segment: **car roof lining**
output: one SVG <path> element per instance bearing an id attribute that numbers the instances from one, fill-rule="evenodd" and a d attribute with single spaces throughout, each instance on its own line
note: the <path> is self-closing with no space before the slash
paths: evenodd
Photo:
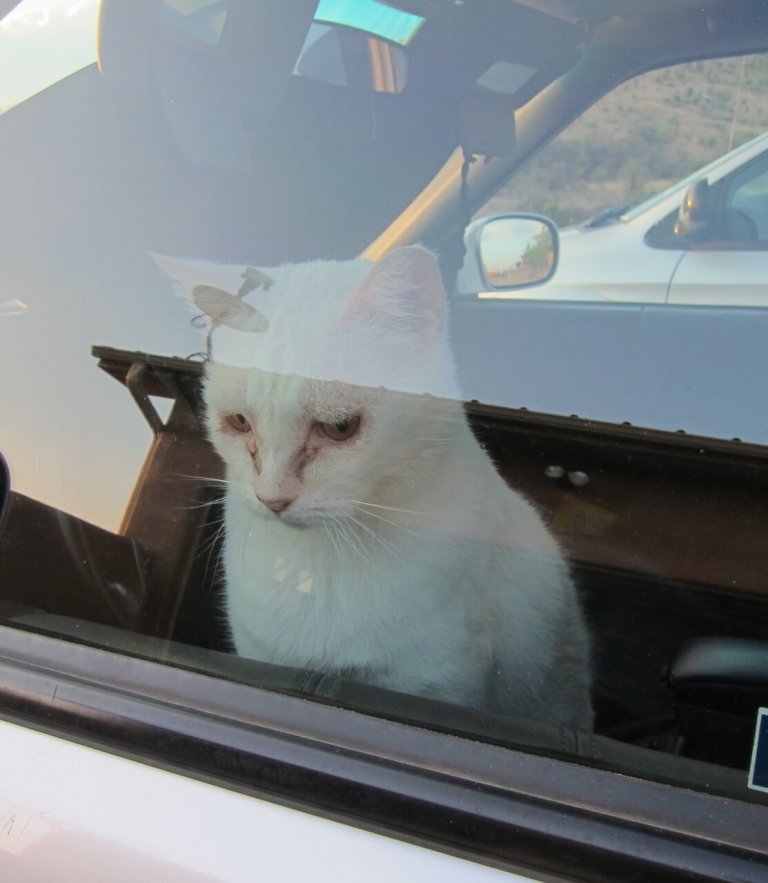
<path id="1" fill-rule="evenodd" d="M 556 19 L 552 2 L 491 0 L 471 10 L 480 22 L 463 34 L 465 9 L 435 2 L 396 4 L 428 14 L 428 21 L 413 41 L 410 85 L 399 95 L 374 94 L 291 76 L 315 7 L 311 0 L 296 5 L 287 21 L 282 3 L 232 0 L 227 26 L 218 46 L 200 45 L 171 28 L 153 25 L 158 0 L 112 0 L 104 5 L 101 23 L 101 87 L 94 81 L 94 101 L 87 113 L 47 121 L 45 112 L 30 113 L 34 104 L 66 107 L 65 92 L 80 88 L 66 80 L 6 116 L 6 124 L 28 127 L 30 144 L 56 138 L 70 171 L 118 204 L 129 198 L 132 211 L 120 223 L 143 225 L 138 239 L 157 251 L 269 264 L 315 257 L 348 257 L 361 252 L 429 185 L 459 144 L 459 105 L 482 71 L 501 57 L 538 63 L 544 81 L 572 82 L 566 95 L 576 113 L 612 84 L 606 73 L 578 83 L 586 40 L 602 40 L 612 49 L 616 81 L 634 73 L 626 42 L 647 51 L 649 38 L 634 20 L 616 18 L 598 24 L 609 4 L 564 2 Z M 231 104 L 230 120 L 242 127 L 241 165 L 208 163 L 181 148 L 167 106 L 188 100 L 189 116 L 218 104 L 209 95 L 217 94 Z M 475 209 L 534 149 L 556 132 L 544 106 L 551 86 L 517 112 L 519 134 L 526 129 L 519 151 L 509 158 L 476 164 L 472 171 L 470 206 Z M 702 48 L 707 19 L 699 4 L 681 0 L 668 15 L 677 26 L 657 52 L 659 63 L 723 51 L 744 34 L 715 33 Z M 419 227 L 402 226 L 402 239 L 440 246 L 438 231 L 460 223 L 456 183 L 444 188 Z M 164 60 L 184 71 L 196 71 L 206 82 L 207 93 L 193 77 L 186 96 L 173 92 L 174 84 L 157 82 Z M 117 165 L 144 178 L 143 187 L 129 190 L 108 171 Z M 751 0 L 728 4 L 740 21 L 757 8 Z M 54 175 L 39 201 L 49 203 L 65 183 Z M 510 11 L 508 31 L 493 27 L 497 11 Z M 564 20 L 586 10 L 591 28 Z M 646 3 L 622 1 L 621 10 L 645 10 Z M 548 46 L 546 57 L 532 58 L 529 46 Z M 226 130 L 209 149 L 233 143 Z M 253 39 L 268 27 L 270 40 Z M 530 123 L 534 104 L 539 120 Z"/>
<path id="2" fill-rule="evenodd" d="M 471 167 L 465 205 L 460 208 L 460 161 L 455 155 L 440 175 L 439 196 L 425 192 L 416 197 L 421 203 L 429 203 L 429 211 L 411 212 L 399 218 L 372 243 L 366 254 L 373 256 L 388 248 L 413 241 L 422 241 L 439 251 L 457 238 L 457 230 L 525 161 L 529 155 L 543 146 L 603 95 L 623 82 L 649 70 L 702 59 L 768 51 L 768 11 L 763 4 L 748 0 L 706 6 L 685 0 L 675 3 L 637 3 L 633 1 L 620 4 L 622 8 L 637 14 L 627 17 L 601 17 L 595 7 L 588 48 L 584 44 L 580 59 L 516 112 L 517 151 L 506 157 L 491 157 Z M 655 18 L 646 11 L 660 6 Z M 564 3 L 563 8 L 575 9 L 578 4 Z M 453 185 L 445 183 L 452 175 Z"/>
<path id="3" fill-rule="evenodd" d="M 287 22 L 282 3 L 231 2 L 225 28 L 217 45 L 202 44 L 153 17 L 155 3 L 148 0 L 129 6 L 122 0 L 111 0 L 102 17 L 100 65 L 107 88 L 121 106 L 124 125 L 134 130 L 156 131 L 156 139 L 182 154 L 189 203 L 195 191 L 217 184 L 240 192 L 236 209 L 241 225 L 250 226 L 255 253 L 248 258 L 267 263 L 313 257 L 346 257 L 359 253 L 391 219 L 398 215 L 435 175 L 460 140 L 460 104 L 475 88 L 475 81 L 498 59 L 536 66 L 535 87 L 552 78 L 574 60 L 585 30 L 506 0 L 487 0 L 480 15 L 456 5 L 432 4 L 425 24 L 409 47 L 409 82 L 401 95 L 375 94 L 291 75 L 315 7 L 307 1 Z M 499 10 L 513 12 L 508 29 L 497 28 Z M 253 39 L 268 28 L 270 41 Z M 530 48 L 547 46 L 545 55 Z M 126 29 L 137 37 L 125 40 Z"/>

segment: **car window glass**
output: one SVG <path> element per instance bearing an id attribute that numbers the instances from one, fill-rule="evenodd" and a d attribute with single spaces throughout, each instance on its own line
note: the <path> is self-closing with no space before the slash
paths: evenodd
<path id="1" fill-rule="evenodd" d="M 750 165 L 768 145 L 759 139 L 752 147 L 741 147 L 768 127 L 768 107 L 762 95 L 767 63 L 763 56 L 747 56 L 736 59 L 700 61 L 642 75 L 617 88 L 584 114 L 485 205 L 475 218 L 506 212 L 534 211 L 550 217 L 559 225 L 562 236 L 560 259 L 556 273 L 543 285 L 482 293 L 484 297 L 521 299 L 669 303 L 670 286 L 676 267 L 676 258 L 690 243 L 675 231 L 678 213 L 689 188 L 701 180 L 713 187 L 727 174 L 729 180 L 740 180 L 739 166 Z M 729 215 L 720 214 L 720 226 L 730 224 L 729 229 L 711 228 L 695 237 L 755 242 L 750 217 L 739 216 L 732 196 Z M 740 300 L 738 290 L 722 302 L 731 306 L 757 303 L 750 295 Z M 706 291 L 706 275 L 701 278 L 701 304 L 718 302 Z M 615 256 L 608 266 L 594 262 L 602 250 Z M 752 199 L 753 212 L 757 210 L 757 196 Z M 692 293 L 686 303 L 696 302 Z"/>
<path id="2" fill-rule="evenodd" d="M 647 243 L 650 227 L 674 216 L 705 166 L 707 206 L 747 217 L 764 241 L 767 58 L 707 60 L 647 74 L 608 94 L 507 182 L 475 216 L 528 212 L 477 238 L 501 253 L 505 234 L 517 239 L 514 260 L 495 263 L 493 290 L 454 291 L 446 257 L 461 246 L 468 192 L 499 158 L 466 156 L 463 181 L 445 171 L 462 147 L 457 119 L 470 102 L 516 114 L 516 146 L 543 143 L 586 96 L 577 88 L 589 34 L 580 23 L 515 4 L 491 4 L 494 14 L 473 19 L 465 4 L 418 4 L 419 18 L 387 4 L 365 4 L 384 21 L 375 32 L 399 43 L 391 89 L 360 88 L 332 52 L 321 59 L 336 76 L 300 75 L 334 24 L 347 35 L 362 4 L 297 4 L 287 16 L 280 4 L 167 2 L 139 21 L 145 41 L 120 38 L 133 4 L 106 4 L 99 61 L 0 117 L 5 224 L 0 267 L 5 395 L 0 416 L 0 452 L 8 464 L 11 491 L 0 521 L 0 623 L 346 709 L 744 800 L 764 800 L 745 783 L 757 705 L 764 701 L 766 457 L 763 307 L 739 253 Z M 391 248 L 373 263 L 356 258 L 381 232 L 415 217 L 432 238 Z M 751 302 L 701 303 L 695 291 L 718 273 L 722 288 L 750 288 Z M 580 240 L 598 242 L 563 292 L 569 249 Z M 688 256 L 711 261 L 691 283 L 684 282 Z M 633 228 L 639 255 L 627 258 L 621 249 Z M 451 186 L 456 208 L 434 221 Z M 593 93 L 609 90 L 614 74 L 604 72 Z M 687 292 L 684 308 L 670 300 L 676 285 Z"/>
<path id="3" fill-rule="evenodd" d="M 724 210 L 728 226 L 726 230 L 727 238 L 747 244 L 756 242 L 765 243 L 768 239 L 768 156 L 756 162 L 746 169 L 735 174 L 727 180 Z"/>

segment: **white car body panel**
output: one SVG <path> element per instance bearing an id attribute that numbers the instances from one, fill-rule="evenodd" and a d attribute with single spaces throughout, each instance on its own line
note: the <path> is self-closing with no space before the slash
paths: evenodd
<path id="1" fill-rule="evenodd" d="M 0 721 L 0 752 L 5 759 L 0 807 L 0 879 L 17 883 L 39 883 L 44 880 L 75 881 L 79 883 L 119 883 L 139 880 L 178 883 L 182 881 L 257 881 L 352 883 L 359 881 L 439 880 L 443 883 L 484 883 L 532 880 L 261 800 L 8 723 Z"/>
<path id="2" fill-rule="evenodd" d="M 768 251 L 713 249 L 705 259 L 706 249 L 661 248 L 648 245 L 645 237 L 654 226 L 680 207 L 687 190 L 693 182 L 707 178 L 711 186 L 768 150 L 768 133 L 764 133 L 649 199 L 606 225 L 569 227 L 559 231 L 559 263 L 552 278 L 542 285 L 510 290 L 482 291 L 484 299 L 701 304 L 744 306 L 768 306 Z M 465 294 L 483 290 L 484 284 L 473 235 L 487 218 L 481 218 L 467 229 L 468 252 L 457 282 L 458 291 Z"/>
<path id="3" fill-rule="evenodd" d="M 605 226 L 565 228 L 560 234 L 560 258 L 556 272 L 550 282 L 529 292 L 529 297 L 537 298 L 543 293 L 549 299 L 562 291 L 567 299 L 574 299 L 574 293 L 583 292 L 585 299 L 623 302 L 749 306 L 768 306 L 768 252 L 763 250 L 659 248 L 648 244 L 645 237 L 654 226 L 680 207 L 687 190 L 693 182 L 705 179 L 712 185 L 757 157 L 768 148 L 768 132 L 743 145 L 631 210 L 614 222 Z"/>
<path id="4" fill-rule="evenodd" d="M 485 291 L 478 296 L 493 313 L 484 318 L 469 311 L 454 327 L 465 397 L 497 405 L 647 428 L 763 444 L 768 443 L 768 345 L 768 251 L 732 248 L 693 249 L 655 248 L 646 243 L 647 232 L 679 207 L 690 184 L 705 177 L 711 185 L 768 150 L 768 132 L 752 140 L 605 226 L 568 228 L 560 232 L 559 262 L 549 283 L 512 290 Z M 472 224 L 466 235 L 467 252 L 456 285 L 463 296 L 483 288 L 476 237 L 485 217 Z M 478 360 L 471 341 L 483 341 L 483 358 Z"/>
<path id="5" fill-rule="evenodd" d="M 632 302 L 663 303 L 667 300 L 668 286 L 682 255 L 682 251 L 648 248 L 643 242 L 646 224 L 619 224 L 603 228 L 568 228 L 560 232 L 560 257 L 557 271 L 550 283 L 529 291 L 528 297 L 538 299 L 540 294 L 546 294 L 547 299 L 576 299 L 609 302 Z M 628 255 L 632 257 L 628 267 Z"/>
<path id="6" fill-rule="evenodd" d="M 475 304 L 454 323 L 453 340 L 458 351 L 464 397 L 496 405 L 649 428 L 763 444 L 768 443 L 768 389 L 763 379 L 768 375 L 768 310 L 762 309 L 637 304 L 561 303 L 520 302 Z M 473 341 L 484 340 L 483 360 L 473 354 Z"/>
<path id="7" fill-rule="evenodd" d="M 732 302 L 741 306 L 768 307 L 768 251 L 731 250 L 687 250 L 671 280 L 669 302 L 677 304 L 699 304 L 726 305 Z"/>

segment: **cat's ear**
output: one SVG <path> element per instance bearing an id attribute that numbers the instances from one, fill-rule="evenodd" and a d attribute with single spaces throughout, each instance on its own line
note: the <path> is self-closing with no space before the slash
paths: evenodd
<path id="1" fill-rule="evenodd" d="M 381 322 L 388 330 L 415 333 L 422 337 L 434 337 L 442 329 L 445 317 L 446 297 L 437 260 L 431 252 L 420 246 L 410 246 L 397 249 L 387 254 L 375 263 L 368 275 L 348 303 L 344 317 L 350 321 Z"/>

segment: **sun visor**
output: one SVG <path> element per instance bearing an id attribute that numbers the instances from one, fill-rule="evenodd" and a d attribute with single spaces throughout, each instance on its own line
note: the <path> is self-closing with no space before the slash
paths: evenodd
<path id="1" fill-rule="evenodd" d="M 478 87 L 462 100 L 460 109 L 461 145 L 467 153 L 491 156 L 508 157 L 514 155 L 516 143 L 515 118 L 515 102 L 512 96 Z"/>

